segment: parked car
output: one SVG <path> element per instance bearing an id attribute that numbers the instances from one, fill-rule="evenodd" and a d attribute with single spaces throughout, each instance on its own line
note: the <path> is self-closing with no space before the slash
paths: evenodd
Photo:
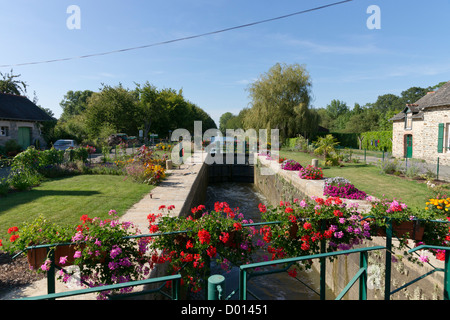
<path id="1" fill-rule="evenodd" d="M 77 148 L 77 142 L 76 144 L 75 140 L 63 139 L 59 139 L 61 140 L 57 140 L 53 145 L 53 147 L 57 150 L 64 150 L 72 148 Z"/>

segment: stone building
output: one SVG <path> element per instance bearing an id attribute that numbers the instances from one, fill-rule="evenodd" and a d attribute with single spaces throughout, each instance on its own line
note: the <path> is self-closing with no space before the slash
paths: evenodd
<path id="1" fill-rule="evenodd" d="M 393 127 L 392 156 L 399 158 L 409 158 L 422 159 L 428 162 L 436 163 L 438 156 L 440 164 L 450 165 L 450 80 L 434 92 L 430 92 L 413 104 L 406 105 L 402 112 L 398 113 L 394 117 L 390 119 L 393 123 Z"/>
<path id="2" fill-rule="evenodd" d="M 27 97 L 14 95 L 10 94 L 0 93 L 0 146 L 5 146 L 6 141 L 13 139 L 21 145 L 24 149 L 31 145 L 39 143 L 40 147 L 45 147 L 45 142 L 41 134 L 41 122 L 55 120 L 44 111 L 33 103 Z"/>

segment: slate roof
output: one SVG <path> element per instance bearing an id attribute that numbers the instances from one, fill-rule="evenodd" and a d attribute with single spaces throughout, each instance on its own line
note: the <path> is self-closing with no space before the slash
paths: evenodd
<path id="1" fill-rule="evenodd" d="M 406 105 L 405 109 L 401 112 L 397 114 L 389 120 L 391 121 L 402 120 L 405 118 L 405 112 L 406 108 L 410 108 L 413 113 L 412 119 L 418 119 L 423 120 L 423 114 L 426 109 L 435 107 L 450 106 L 450 81 L 449 81 L 434 92 L 430 92 L 421 98 L 413 104 Z"/>
<path id="2" fill-rule="evenodd" d="M 10 94 L 0 93 L 0 119 L 12 120 L 33 121 L 45 121 L 56 120 L 50 116 L 26 97 L 14 95 Z"/>

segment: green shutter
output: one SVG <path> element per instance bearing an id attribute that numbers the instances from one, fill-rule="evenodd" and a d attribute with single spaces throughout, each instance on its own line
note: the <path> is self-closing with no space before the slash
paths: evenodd
<path id="1" fill-rule="evenodd" d="M 438 140 L 438 153 L 443 153 L 444 139 L 444 123 L 439 123 Z"/>

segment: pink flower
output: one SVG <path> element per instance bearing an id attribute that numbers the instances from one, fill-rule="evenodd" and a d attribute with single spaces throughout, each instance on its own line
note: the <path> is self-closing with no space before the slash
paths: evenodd
<path id="1" fill-rule="evenodd" d="M 76 251 L 74 255 L 74 258 L 80 258 L 81 256 L 81 251 Z"/>
<path id="2" fill-rule="evenodd" d="M 60 259 L 59 263 L 62 265 L 64 265 L 67 261 L 68 256 L 67 258 L 67 256 L 64 256 L 60 257 Z"/>

